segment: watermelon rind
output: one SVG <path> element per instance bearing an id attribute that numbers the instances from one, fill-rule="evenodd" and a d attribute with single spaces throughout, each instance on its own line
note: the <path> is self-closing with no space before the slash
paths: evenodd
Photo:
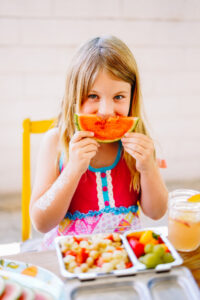
<path id="1" fill-rule="evenodd" d="M 94 139 L 101 143 L 110 143 L 118 141 L 123 137 L 125 133 L 129 132 L 133 132 L 136 128 L 139 121 L 139 117 L 129 117 L 134 119 L 134 123 L 133 123 L 132 127 L 131 127 L 125 132 L 120 137 L 107 140 L 98 138 L 96 137 L 94 137 Z M 74 115 L 74 119 L 77 130 L 82 131 L 85 129 L 83 128 L 82 128 L 79 120 L 79 116 L 81 116 L 81 114 L 79 114 L 75 113 Z M 88 117 L 90 116 L 89 114 Z"/>
<path id="2" fill-rule="evenodd" d="M 12 300 L 17 299 L 21 296 L 22 290 L 21 286 L 17 283 L 13 281 L 9 280 L 5 280 L 5 287 L 4 292 L 1 297 L 2 300 Z"/>
<path id="3" fill-rule="evenodd" d="M 35 298 L 35 294 L 33 290 L 27 287 L 24 287 L 23 285 L 22 289 L 22 293 L 20 299 L 18 300 L 20 300 L 22 296 L 23 297 L 22 299 L 25 300 L 34 300 Z"/>
<path id="4" fill-rule="evenodd" d="M 3 278 L 1 276 L 0 279 L 0 297 L 3 293 L 5 288 L 5 282 Z"/>
<path id="5" fill-rule="evenodd" d="M 48 293 L 39 289 L 34 289 L 35 294 L 35 298 L 33 299 L 38 300 L 54 300 L 54 297 L 52 296 Z"/>

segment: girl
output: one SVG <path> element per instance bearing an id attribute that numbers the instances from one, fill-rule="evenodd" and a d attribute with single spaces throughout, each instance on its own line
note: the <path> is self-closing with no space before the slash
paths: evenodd
<path id="1" fill-rule="evenodd" d="M 93 39 L 82 45 L 74 57 L 67 75 L 65 93 L 59 118 L 58 127 L 51 130 L 45 136 L 39 156 L 35 182 L 33 189 L 30 206 L 30 213 L 32 221 L 36 229 L 47 234 L 44 243 L 44 248 L 51 247 L 53 239 L 58 235 L 92 233 L 125 230 L 139 228 L 138 203 L 146 215 L 153 219 L 159 219 L 164 215 L 167 206 L 168 192 L 160 175 L 155 156 L 155 151 L 152 139 L 148 135 L 143 119 L 139 77 L 137 66 L 132 53 L 122 41 L 112 36 L 101 36 Z M 125 134 L 121 141 L 107 144 L 97 142 L 93 137 L 94 133 L 85 131 L 76 132 L 73 115 L 75 111 L 84 114 L 96 114 L 106 119 L 112 116 L 138 116 L 140 120 L 135 132 Z"/>

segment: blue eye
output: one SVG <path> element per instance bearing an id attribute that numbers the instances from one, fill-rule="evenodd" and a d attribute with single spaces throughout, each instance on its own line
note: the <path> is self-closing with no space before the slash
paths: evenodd
<path id="1" fill-rule="evenodd" d="M 89 97 L 87 98 L 93 99 L 97 99 L 97 95 L 93 94 L 91 94 L 87 96 Z"/>
<path id="2" fill-rule="evenodd" d="M 115 98 L 116 100 L 120 100 L 124 98 L 124 96 L 120 95 L 116 95 Z"/>

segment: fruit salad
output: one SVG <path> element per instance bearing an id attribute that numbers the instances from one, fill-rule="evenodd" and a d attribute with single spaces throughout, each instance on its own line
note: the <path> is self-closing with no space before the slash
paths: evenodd
<path id="1" fill-rule="evenodd" d="M 132 267 L 132 264 L 124 247 L 119 234 L 117 232 L 112 234 L 101 234 L 88 236 L 84 237 L 78 236 L 67 236 L 60 240 L 59 244 L 63 259 L 65 267 L 67 271 L 73 273 L 98 272 L 110 272 L 114 270 L 119 270 L 126 269 Z"/>
<path id="2" fill-rule="evenodd" d="M 174 258 L 171 253 L 167 246 L 163 241 L 159 234 L 157 234 L 154 232 L 150 230 L 145 230 L 147 231 L 140 231 L 131 233 L 126 236 L 130 246 L 138 260 L 143 264 L 145 265 L 147 269 L 151 268 L 155 268 L 157 265 L 161 264 L 170 263 L 174 261 Z"/>

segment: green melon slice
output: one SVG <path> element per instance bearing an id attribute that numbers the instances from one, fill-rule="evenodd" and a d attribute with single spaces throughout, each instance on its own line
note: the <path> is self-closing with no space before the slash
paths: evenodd
<path id="1" fill-rule="evenodd" d="M 22 289 L 22 293 L 19 299 L 20 300 L 35 300 L 35 294 L 33 290 L 27 287 L 23 286 Z"/>
<path id="2" fill-rule="evenodd" d="M 119 140 L 123 137 L 125 133 L 134 131 L 138 123 L 139 119 L 138 117 L 129 117 L 121 116 L 111 117 L 107 119 L 103 119 L 100 117 L 94 114 L 75 114 L 74 119 L 75 117 L 75 120 L 76 128 L 81 131 L 90 131 L 94 132 L 94 138 L 99 142 L 105 143 L 109 143 L 114 142 Z"/>
<path id="3" fill-rule="evenodd" d="M 0 299 L 3 300 L 8 300 L 19 299 L 22 292 L 22 290 L 21 286 L 17 283 L 13 281 L 9 280 L 6 280 L 5 283 L 5 288 L 3 294 L 2 294 Z"/>
<path id="4" fill-rule="evenodd" d="M 5 288 L 5 282 L 1 276 L 0 278 L 0 297 L 3 293 Z"/>

